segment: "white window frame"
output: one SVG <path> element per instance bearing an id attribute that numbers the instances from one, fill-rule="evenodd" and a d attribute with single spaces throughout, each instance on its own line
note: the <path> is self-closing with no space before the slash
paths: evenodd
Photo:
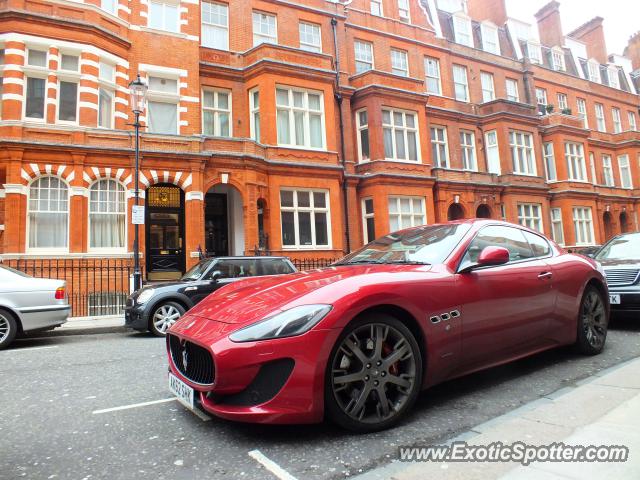
<path id="1" fill-rule="evenodd" d="M 229 8 L 228 4 L 216 2 L 208 0 L 203 0 L 201 6 L 201 27 L 203 31 L 201 37 L 202 46 L 209 48 L 213 48 L 221 50 L 229 50 Z M 226 23 L 224 24 L 209 22 L 211 21 L 205 21 L 204 7 L 206 3 L 219 9 L 221 8 L 226 10 Z M 205 28 L 209 28 L 224 33 L 224 43 L 220 45 L 209 44 L 204 42 L 205 37 L 204 32 Z M 216 15 L 220 17 L 220 14 Z"/>
<path id="2" fill-rule="evenodd" d="M 619 108 L 613 106 L 612 110 L 613 132 L 614 133 L 618 133 L 622 132 L 622 127 L 621 112 Z"/>
<path id="3" fill-rule="evenodd" d="M 561 48 L 557 47 L 553 47 L 551 51 L 552 62 L 552 66 L 554 70 L 559 71 L 566 71 L 564 52 Z"/>
<path id="4" fill-rule="evenodd" d="M 370 42 L 356 39 L 354 42 L 354 58 L 355 70 L 356 74 L 363 73 L 374 69 L 374 61 L 373 44 Z M 359 68 L 359 65 L 368 65 L 368 68 Z"/>
<path id="5" fill-rule="evenodd" d="M 614 66 L 615 67 L 609 67 L 608 69 L 608 73 L 609 85 L 611 88 L 620 89 L 619 75 L 618 68 Z"/>
<path id="6" fill-rule="evenodd" d="M 111 252 L 115 253 L 126 252 L 128 247 L 128 226 L 127 217 L 128 203 L 126 194 L 127 192 L 126 186 L 116 179 L 110 178 L 99 178 L 90 185 L 88 189 L 89 194 L 88 201 L 88 215 L 87 219 L 88 231 L 88 250 L 91 252 L 103 252 L 107 253 Z M 124 232 L 123 247 L 92 247 L 92 238 L 91 231 L 92 215 L 103 215 L 124 216 Z M 92 207 L 94 204 L 91 199 L 91 191 L 101 183 L 99 182 L 113 182 L 123 189 L 123 196 L 124 198 L 122 203 L 123 210 L 120 212 L 92 212 Z M 119 203 L 116 198 L 116 204 Z"/>
<path id="7" fill-rule="evenodd" d="M 393 74 L 405 77 L 409 77 L 408 52 L 405 50 L 391 48 L 391 66 Z"/>
<path id="8" fill-rule="evenodd" d="M 118 15 L 118 11 L 119 1 L 117 0 L 101 0 L 100 7 L 102 10 L 116 16 Z"/>
<path id="9" fill-rule="evenodd" d="M 27 202 L 26 229 L 25 233 L 26 239 L 26 251 L 32 253 L 67 253 L 69 250 L 70 230 L 71 192 L 71 188 L 67 182 L 63 179 L 54 175 L 44 175 L 35 178 L 29 183 L 27 193 Z M 30 244 L 30 236 L 31 232 L 30 223 L 30 213 L 66 213 L 67 217 L 67 222 L 65 246 L 61 247 L 32 247 Z M 45 177 L 57 178 L 66 188 L 67 196 L 67 211 L 59 210 L 52 211 L 48 210 L 40 210 L 39 205 L 37 210 L 31 210 L 31 193 L 34 184 Z M 39 194 L 38 199 L 42 198 Z"/>
<path id="10" fill-rule="evenodd" d="M 543 88 L 537 87 L 535 89 L 536 96 L 536 100 L 538 108 L 539 113 L 546 116 L 546 106 L 548 105 L 547 90 Z"/>
<path id="11" fill-rule="evenodd" d="M 316 53 L 322 53 L 322 47 L 321 26 L 315 23 L 304 21 L 299 21 L 299 30 L 300 48 L 303 50 Z M 313 31 L 309 34 L 314 42 L 317 36 L 317 43 L 311 43 L 307 41 L 303 41 L 303 36 L 307 36 L 308 31 L 303 32 L 303 28 L 312 30 Z"/>
<path id="12" fill-rule="evenodd" d="M 253 10 L 252 13 L 253 46 L 255 47 L 264 43 L 269 44 L 278 44 L 277 34 L 278 36 L 277 16 L 271 13 Z M 271 22 L 263 22 L 264 19 L 273 19 L 273 32 L 271 32 Z M 262 26 L 267 26 L 267 31 L 266 33 L 262 31 Z"/>
<path id="13" fill-rule="evenodd" d="M 379 16 L 382 17 L 384 16 L 383 9 L 383 4 L 382 0 L 370 0 L 370 13 L 375 16 Z"/>
<path id="14" fill-rule="evenodd" d="M 437 126 L 435 125 L 430 127 L 430 136 L 432 148 L 431 150 L 432 154 L 433 168 L 450 168 L 449 163 L 449 152 L 447 134 L 447 128 L 443 126 Z M 441 156 L 441 152 L 444 152 L 444 160 Z"/>
<path id="15" fill-rule="evenodd" d="M 162 135 L 178 135 L 180 128 L 179 101 L 180 103 L 179 88 L 180 81 L 179 77 L 165 76 L 153 72 L 148 75 L 147 82 L 149 86 L 147 97 L 147 105 L 146 114 L 147 132 L 152 133 L 156 133 Z M 174 105 L 176 109 L 176 131 L 171 133 L 163 132 L 151 132 L 149 129 L 150 123 L 150 103 L 161 103 Z M 168 81 L 175 82 L 176 86 L 176 90 L 171 92 L 160 90 L 153 90 L 152 85 L 151 78 L 155 78 Z"/>
<path id="16" fill-rule="evenodd" d="M 587 129 L 589 128 L 586 100 L 582 98 L 577 98 L 577 109 L 579 116 L 583 117 L 584 124 L 584 128 Z"/>
<path id="17" fill-rule="evenodd" d="M 582 143 L 574 142 L 565 142 L 565 157 L 567 169 L 568 180 L 576 182 L 586 182 L 588 181 L 586 169 L 586 162 L 584 154 L 584 147 Z"/>
<path id="18" fill-rule="evenodd" d="M 602 157 L 603 171 L 603 175 L 604 185 L 610 187 L 615 187 L 615 180 L 613 172 L 612 160 L 612 156 L 607 154 L 603 154 Z"/>
<path id="19" fill-rule="evenodd" d="M 147 27 L 152 29 L 176 33 L 180 32 L 180 5 L 179 1 L 165 0 L 149 0 L 148 7 Z M 152 13 L 151 15 L 152 5 L 160 7 L 160 13 L 161 17 L 160 22 L 161 25 L 152 25 L 151 22 Z M 167 7 L 171 7 L 175 8 L 176 16 L 175 21 L 175 25 L 173 24 L 169 25 L 167 15 Z"/>
<path id="20" fill-rule="evenodd" d="M 204 87 L 201 92 L 202 98 L 202 134 L 205 135 L 224 138 L 229 138 L 233 137 L 232 104 L 232 91 L 225 89 L 206 87 Z M 213 133 L 205 133 L 205 110 L 213 113 L 213 125 L 214 129 Z M 221 132 L 220 115 L 223 114 L 228 114 L 228 122 L 229 136 L 223 136 Z M 219 93 L 227 94 L 228 102 L 228 108 L 226 109 L 219 107 Z M 209 107 L 205 106 L 204 97 L 206 92 L 214 95 L 214 107 Z"/>
<path id="21" fill-rule="evenodd" d="M 482 71 L 480 72 L 481 82 L 481 87 L 482 91 L 483 103 L 491 101 L 495 99 L 495 94 L 494 75 L 491 73 Z"/>
<path id="22" fill-rule="evenodd" d="M 599 103 L 595 103 L 594 108 L 595 108 L 595 112 L 597 128 L 598 132 L 606 132 L 606 124 L 604 110 L 604 105 Z"/>
<path id="23" fill-rule="evenodd" d="M 331 213 L 330 212 L 330 199 L 329 190 L 325 189 L 310 189 L 302 188 L 282 187 L 279 191 L 280 221 L 281 225 L 280 231 L 282 250 L 326 250 L 332 248 Z M 282 212 L 294 212 L 294 221 L 295 245 L 284 245 L 284 241 L 282 233 L 283 222 L 282 221 Z M 299 212 L 310 212 L 310 220 L 312 244 L 308 245 L 300 245 L 300 233 Z M 327 244 L 316 244 L 315 217 L 315 213 L 325 213 L 327 226 Z M 284 191 L 288 191 L 293 192 L 293 207 L 283 207 L 280 194 Z M 298 192 L 308 192 L 309 196 L 309 207 L 298 207 Z M 314 202 L 314 193 L 323 193 L 325 196 L 325 207 L 315 207 Z"/>
<path id="24" fill-rule="evenodd" d="M 500 175 L 501 173 L 501 166 L 499 149 L 498 140 L 498 135 L 497 130 L 493 130 L 485 132 L 485 144 L 487 160 L 487 167 L 488 173 Z"/>
<path id="25" fill-rule="evenodd" d="M 465 130 L 460 130 L 459 134 L 460 138 L 461 153 L 461 157 L 463 170 L 474 171 L 478 171 L 475 143 L 475 134 L 473 131 Z"/>
<path id="26" fill-rule="evenodd" d="M 396 195 L 388 196 L 388 205 L 389 227 L 390 232 L 396 231 L 400 229 L 407 228 L 402 226 L 402 218 L 410 217 L 410 223 L 409 227 L 413 227 L 427 224 L 425 204 L 425 198 L 423 197 Z M 409 212 L 402 212 L 401 207 L 401 201 L 403 200 L 409 200 L 410 207 Z M 421 212 L 416 212 L 414 208 L 414 201 L 419 201 L 421 205 Z M 394 229 L 392 226 L 392 218 L 397 218 L 398 229 Z M 392 214 L 391 209 L 392 203 L 395 203 L 396 211 Z M 422 217 L 417 222 L 418 217 Z"/>
<path id="27" fill-rule="evenodd" d="M 310 90 L 281 85 L 276 85 L 276 113 L 280 110 L 288 110 L 288 115 L 289 135 L 291 143 L 281 143 L 278 137 L 278 146 L 282 147 L 291 148 L 322 151 L 326 149 L 327 142 L 326 137 L 324 94 L 322 91 Z M 311 115 L 320 115 L 321 138 L 322 146 L 311 146 L 311 128 L 310 119 Z M 297 144 L 295 125 L 295 112 L 302 112 L 303 116 L 305 144 L 300 145 Z M 277 90 L 284 90 L 288 92 L 288 105 L 279 105 L 277 102 Z M 308 99 L 310 94 L 319 96 L 320 110 L 312 110 L 309 106 L 309 101 Z M 303 107 L 298 107 L 294 106 L 294 93 L 303 93 Z"/>
<path id="28" fill-rule="evenodd" d="M 635 112 L 631 111 L 628 111 L 628 116 L 629 130 L 633 131 L 637 131 L 637 127 L 636 116 Z"/>
<path id="29" fill-rule="evenodd" d="M 553 142 L 543 142 L 543 155 L 546 179 L 549 182 L 557 181 L 557 175 Z"/>
<path id="30" fill-rule="evenodd" d="M 397 0 L 398 8 L 398 15 L 401 22 L 406 23 L 411 23 L 411 18 L 410 5 L 409 0 Z"/>
<path id="31" fill-rule="evenodd" d="M 376 238 L 370 239 L 368 233 L 367 222 L 370 218 L 374 220 L 374 233 L 375 231 L 375 208 L 374 201 L 373 197 L 366 197 L 361 200 L 362 223 L 363 231 L 363 244 L 367 244 Z M 371 201 L 372 211 L 367 213 L 366 203 Z"/>
<path id="32" fill-rule="evenodd" d="M 58 69 L 61 74 L 68 73 L 73 73 L 78 74 L 80 71 L 80 54 L 76 52 L 70 52 L 60 51 L 58 55 L 59 60 L 58 61 Z M 63 61 L 63 56 L 71 57 L 75 57 L 77 60 L 76 69 L 67 69 L 62 67 Z"/>
<path id="33" fill-rule="evenodd" d="M 487 52 L 497 55 L 500 55 L 500 49 L 498 29 L 495 25 L 484 22 L 480 24 L 482 43 L 482 49 Z"/>
<path id="34" fill-rule="evenodd" d="M 249 90 L 250 123 L 250 134 L 252 139 L 258 143 L 260 143 L 261 130 L 260 107 L 260 91 L 258 87 Z M 256 106 L 255 97 L 256 92 L 258 96 L 258 103 Z M 257 126 L 256 123 L 256 118 L 257 120 Z"/>
<path id="35" fill-rule="evenodd" d="M 633 189 L 633 181 L 632 177 L 630 160 L 628 154 L 618 156 L 618 163 L 619 171 L 621 182 L 621 188 L 626 189 Z"/>
<path id="36" fill-rule="evenodd" d="M 566 94 L 564 93 L 558 93 L 557 95 L 558 109 L 559 113 L 562 113 L 562 111 L 568 109 L 568 98 Z"/>
<path id="37" fill-rule="evenodd" d="M 24 76 L 24 96 L 22 104 L 22 116 L 23 120 L 31 122 L 45 123 L 47 120 L 47 74 L 33 74 L 29 73 Z M 43 114 L 42 118 L 37 117 L 33 117 L 27 116 L 28 85 L 28 81 L 30 78 L 35 79 L 42 80 L 44 85 L 43 94 L 43 101 L 42 99 L 43 107 Z M 57 106 L 57 99 L 56 104 Z M 57 118 L 57 111 L 56 116 Z"/>
<path id="38" fill-rule="evenodd" d="M 505 80 L 506 90 L 506 94 L 507 100 L 515 102 L 519 102 L 519 88 L 518 81 L 515 79 L 508 78 Z"/>
<path id="39" fill-rule="evenodd" d="M 542 204 L 526 203 L 517 203 L 518 220 L 518 224 L 537 231 L 544 234 L 544 230 L 542 218 Z"/>
<path id="40" fill-rule="evenodd" d="M 559 208 L 551 208 L 550 211 L 551 218 L 552 236 L 553 240 L 559 245 L 564 246 L 564 236 L 562 214 L 562 210 Z"/>
<path id="41" fill-rule="evenodd" d="M 425 56 L 424 62 L 425 64 L 425 84 L 427 93 L 438 95 L 442 95 L 442 90 L 440 68 L 440 62 L 438 58 L 429 56 Z M 430 88 L 430 81 L 435 84 L 436 88 L 435 90 Z"/>
<path id="42" fill-rule="evenodd" d="M 78 80 L 71 78 L 59 77 L 57 87 L 56 110 L 56 124 L 67 125 L 79 125 L 79 118 L 80 88 L 80 83 Z M 76 84 L 75 115 L 75 120 L 64 120 L 60 119 L 61 103 L 62 97 L 61 93 L 63 81 L 65 83 Z M 46 115 L 46 101 L 45 99 L 45 117 Z"/>
<path id="43" fill-rule="evenodd" d="M 457 13 L 452 16 L 453 20 L 453 25 L 455 40 L 456 43 L 468 46 L 474 48 L 474 42 L 472 28 L 471 19 L 462 13 Z"/>
<path id="44" fill-rule="evenodd" d="M 589 207 L 573 207 L 573 217 L 576 246 L 587 245 L 593 244 L 595 239 L 594 232 L 592 214 L 592 209 Z"/>
<path id="45" fill-rule="evenodd" d="M 541 45 L 538 43 L 530 40 L 527 43 L 528 56 L 531 63 L 538 64 L 542 64 L 542 58 Z M 535 55 L 531 54 L 535 51 Z"/>
<path id="46" fill-rule="evenodd" d="M 419 134 L 418 117 L 417 113 L 413 111 L 402 110 L 389 107 L 382 107 L 383 146 L 385 149 L 385 160 L 403 162 L 415 164 L 416 163 L 421 163 L 421 158 Z M 405 149 L 405 158 L 399 158 L 397 149 L 396 138 L 397 131 L 401 131 L 403 134 Z M 391 130 L 391 148 L 393 153 L 393 157 L 387 157 L 384 142 L 384 130 Z M 416 156 L 415 160 L 409 159 L 409 133 L 412 132 L 415 139 Z M 395 114 L 401 114 L 403 123 L 400 125 L 395 125 Z M 414 123 L 414 127 L 409 127 L 407 121 L 407 117 L 413 117 Z M 385 111 L 389 112 L 390 123 L 385 123 L 384 116 Z"/>
<path id="47" fill-rule="evenodd" d="M 358 153 L 358 157 L 360 162 L 367 162 L 371 160 L 370 156 L 371 154 L 370 149 L 371 145 L 370 136 L 368 117 L 368 112 L 366 108 L 364 109 L 360 109 L 355 112 L 356 117 L 357 139 Z M 369 156 L 367 157 L 364 156 L 362 148 L 362 140 L 361 136 L 363 131 L 367 131 L 368 135 L 368 142 Z M 367 123 L 363 125 L 361 118 L 363 112 L 367 118 Z"/>
<path id="48" fill-rule="evenodd" d="M 530 176 L 537 176 L 537 170 L 533 135 L 529 132 L 514 130 L 509 130 L 509 143 L 511 152 L 512 160 L 513 173 L 517 175 Z M 528 145 L 526 140 L 524 139 L 528 139 Z"/>
<path id="49" fill-rule="evenodd" d="M 467 68 L 461 65 L 453 64 L 452 69 L 453 73 L 454 91 L 454 96 L 456 100 L 464 102 L 470 102 L 469 94 L 468 75 Z M 464 88 L 465 97 L 458 97 L 458 87 Z M 456 73 L 457 72 L 461 75 L 458 79 Z"/>
<path id="50" fill-rule="evenodd" d="M 592 59 L 587 61 L 587 65 L 588 77 L 589 81 L 597 83 L 601 83 L 600 64 L 596 61 Z"/>

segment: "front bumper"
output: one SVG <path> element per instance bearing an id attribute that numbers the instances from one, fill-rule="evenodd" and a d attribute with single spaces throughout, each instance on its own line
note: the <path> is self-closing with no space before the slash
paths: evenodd
<path id="1" fill-rule="evenodd" d="M 125 323 L 125 327 L 134 329 L 139 330 L 148 330 L 148 323 L 146 311 L 143 305 L 135 304 L 132 306 L 127 306 L 124 311 Z"/>
<path id="2" fill-rule="evenodd" d="M 167 346 L 171 335 L 196 344 L 208 350 L 213 358 L 215 377 L 212 385 L 202 385 L 194 382 L 182 374 L 174 362 L 170 350 L 168 354 L 170 371 L 195 390 L 202 408 L 213 415 L 232 420 L 256 423 L 300 424 L 320 422 L 323 418 L 324 402 L 324 373 L 330 351 L 339 334 L 338 330 L 312 330 L 300 336 L 287 338 L 245 343 L 233 343 L 228 338 L 229 334 L 238 329 L 238 325 L 220 323 L 201 318 L 188 316 L 172 327 L 168 335 Z"/>

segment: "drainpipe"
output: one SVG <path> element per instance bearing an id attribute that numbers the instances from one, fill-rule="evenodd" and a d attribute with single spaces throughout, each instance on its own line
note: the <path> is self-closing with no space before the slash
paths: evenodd
<path id="1" fill-rule="evenodd" d="M 344 252 L 348 254 L 351 250 L 349 225 L 348 192 L 346 173 L 345 145 L 344 130 L 344 125 L 342 103 L 343 99 L 340 90 L 340 65 L 337 35 L 337 20 L 334 16 L 331 21 L 333 36 L 335 56 L 334 62 L 335 74 L 335 98 L 339 112 L 340 155 L 343 168 L 343 178 L 342 187 L 343 205 L 345 228 L 345 247 Z"/>

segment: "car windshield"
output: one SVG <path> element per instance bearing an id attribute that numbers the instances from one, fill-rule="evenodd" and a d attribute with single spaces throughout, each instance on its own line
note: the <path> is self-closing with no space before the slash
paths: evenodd
<path id="1" fill-rule="evenodd" d="M 427 264 L 442 263 L 460 241 L 470 228 L 470 224 L 449 224 L 445 225 L 424 226 L 414 229 L 401 231 L 389 234 L 366 245 L 359 250 L 348 255 L 334 265 L 340 265 L 366 263 L 385 264 Z"/>
<path id="2" fill-rule="evenodd" d="M 181 279 L 183 281 L 192 281 L 200 279 L 204 274 L 215 259 L 211 258 L 213 259 L 208 259 L 200 262 L 193 267 L 184 274 Z"/>
<path id="3" fill-rule="evenodd" d="M 596 259 L 601 260 L 640 260 L 640 233 L 636 233 L 634 234 L 626 235 L 612 240 L 604 246 L 596 256 Z"/>

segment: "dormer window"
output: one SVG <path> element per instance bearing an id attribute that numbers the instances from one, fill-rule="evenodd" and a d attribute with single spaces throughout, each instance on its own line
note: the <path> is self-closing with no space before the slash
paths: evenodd
<path id="1" fill-rule="evenodd" d="M 539 43 L 532 41 L 528 41 L 527 43 L 528 57 L 531 63 L 540 64 L 542 63 L 541 47 Z"/>
<path id="2" fill-rule="evenodd" d="M 458 13 L 453 16 L 453 23 L 455 35 L 455 41 L 460 44 L 472 47 L 474 46 L 473 38 L 472 34 L 471 21 L 464 13 Z"/>
<path id="3" fill-rule="evenodd" d="M 617 67 L 613 66 L 608 69 L 609 86 L 613 88 L 620 89 L 619 75 Z"/>
<path id="4" fill-rule="evenodd" d="M 566 69 L 564 55 L 564 51 L 559 47 L 554 47 L 551 52 L 552 62 L 553 69 L 559 71 L 565 71 Z"/>
<path id="5" fill-rule="evenodd" d="M 482 23 L 481 26 L 482 46 L 483 50 L 500 56 L 500 50 L 498 32 L 498 28 L 492 24 L 488 23 Z"/>
<path id="6" fill-rule="evenodd" d="M 587 64 L 588 72 L 588 76 L 589 80 L 593 82 L 599 83 L 601 82 L 600 75 L 600 67 L 599 63 L 595 60 L 589 60 Z"/>

